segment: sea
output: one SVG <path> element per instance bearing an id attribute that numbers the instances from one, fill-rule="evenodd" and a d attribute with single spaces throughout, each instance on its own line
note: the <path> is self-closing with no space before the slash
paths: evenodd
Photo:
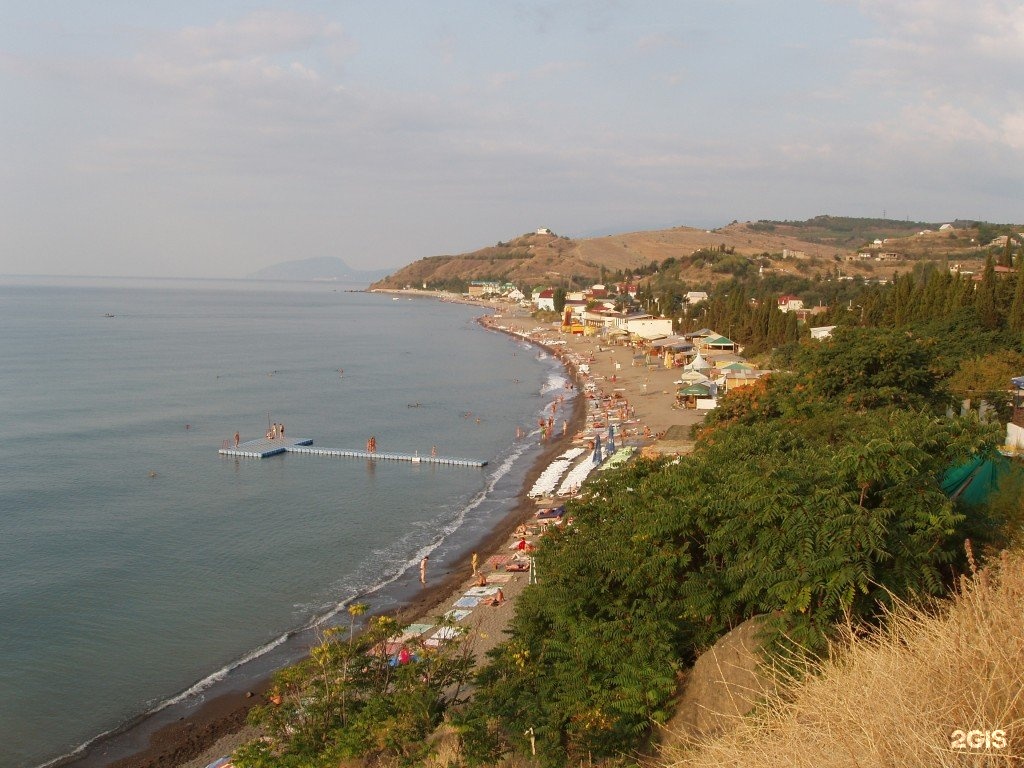
<path id="1" fill-rule="evenodd" d="M 520 340 L 479 327 L 480 307 L 356 291 L 335 283 L 0 277 L 0 768 L 35 768 L 80 749 L 102 734 L 186 716 L 210 697 L 238 689 L 300 655 L 321 629 L 348 618 L 343 608 L 354 598 L 376 610 L 394 610 L 418 590 L 418 562 L 430 553 L 429 578 L 463 566 L 469 551 L 512 510 L 526 474 L 541 450 L 535 428 L 538 417 L 565 386 L 564 372 L 556 360 Z M 371 435 L 380 450 L 485 460 L 485 468 L 287 454 L 259 460 L 219 455 L 237 430 L 243 441 L 264 435 L 270 423 L 284 423 L 288 438 L 308 438 L 324 448 L 362 449 Z"/>

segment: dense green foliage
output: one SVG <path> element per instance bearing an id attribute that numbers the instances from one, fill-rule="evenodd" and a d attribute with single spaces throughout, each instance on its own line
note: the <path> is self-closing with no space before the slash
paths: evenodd
<path id="1" fill-rule="evenodd" d="M 800 349 L 791 374 L 773 376 L 765 386 L 729 396 L 701 434 L 693 455 L 675 460 L 641 461 L 593 484 L 587 495 L 570 506 L 573 526 L 545 537 L 536 557 L 539 583 L 520 598 L 510 640 L 495 651 L 467 720 L 492 723 L 492 741 L 474 740 L 480 758 L 510 746 L 525 749 L 524 732 L 532 728 L 541 760 L 551 765 L 636 749 L 653 723 L 667 719 L 678 671 L 725 631 L 752 615 L 766 615 L 772 646 L 820 650 L 837 620 L 873 621 L 893 597 L 941 593 L 956 573 L 964 537 L 985 538 L 993 529 L 982 513 L 960 509 L 942 493 L 938 481 L 946 469 L 992 447 L 997 431 L 972 418 L 939 417 L 946 398 L 929 363 L 929 343 L 897 332 L 852 329 L 830 342 Z"/>
<path id="2" fill-rule="evenodd" d="M 323 643 L 313 648 L 307 660 L 277 673 L 269 703 L 252 709 L 249 721 L 261 727 L 267 737 L 245 745 L 235 754 L 234 763 L 241 768 L 334 768 L 344 759 L 358 757 L 386 757 L 398 765 L 419 765 L 426 749 L 425 739 L 436 727 L 448 708 L 459 701 L 473 662 L 467 644 L 456 640 L 437 649 L 414 644 L 415 660 L 406 664 L 396 664 L 386 651 L 387 639 L 399 635 L 399 625 L 390 618 L 373 619 L 363 635 L 343 639 L 339 630 L 329 630 Z"/>

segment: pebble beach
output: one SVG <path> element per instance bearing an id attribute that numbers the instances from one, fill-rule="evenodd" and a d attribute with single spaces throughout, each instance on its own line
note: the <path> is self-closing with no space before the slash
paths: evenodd
<path id="1" fill-rule="evenodd" d="M 565 524 L 563 515 L 543 511 L 561 508 L 597 466 L 593 459 L 596 439 L 602 441 L 602 467 L 621 463 L 635 453 L 685 452 L 689 439 L 675 439 L 701 420 L 703 412 L 674 409 L 675 371 L 637 362 L 630 347 L 610 346 L 596 338 L 562 334 L 556 327 L 538 325 L 523 308 L 484 302 L 471 302 L 491 310 L 479 319 L 483 327 L 520 337 L 564 362 L 573 387 L 554 399 L 548 423 L 539 429 L 544 450 L 524 484 L 513 512 L 477 548 L 477 571 L 485 574 L 487 585 L 480 588 L 468 556 L 463 568 L 437 573 L 428 570 L 425 587 L 396 617 L 428 644 L 444 640 L 432 638 L 438 617 L 449 614 L 466 630 L 479 663 L 488 651 L 502 641 L 519 595 L 530 582 L 529 553 L 547 525 Z M 211 701 L 197 716 L 168 727 L 154 736 L 148 750 L 112 764 L 117 768 L 204 768 L 259 734 L 244 722 L 247 710 L 266 695 L 266 683 L 242 694 Z M 499 588 L 505 600 L 498 605 L 491 604 Z"/>

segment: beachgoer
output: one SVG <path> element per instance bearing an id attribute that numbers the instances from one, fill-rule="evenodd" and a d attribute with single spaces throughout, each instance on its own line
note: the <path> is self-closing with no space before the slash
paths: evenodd
<path id="1" fill-rule="evenodd" d="M 478 571 L 478 555 L 475 551 L 472 553 L 471 560 L 472 574 L 476 575 Z"/>
<path id="2" fill-rule="evenodd" d="M 437 449 L 436 445 L 432 446 L 431 453 L 432 458 L 437 456 Z"/>
<path id="3" fill-rule="evenodd" d="M 429 557 L 425 555 L 422 559 L 420 565 L 420 578 L 421 584 L 426 584 L 426 574 L 428 562 Z"/>
<path id="4" fill-rule="evenodd" d="M 411 660 L 411 655 L 407 647 L 408 646 L 403 645 L 398 655 L 398 661 L 399 665 L 403 665 L 408 664 Z"/>
<path id="5" fill-rule="evenodd" d="M 283 439 L 285 435 L 285 426 L 282 421 L 280 425 L 280 435 Z"/>
<path id="6" fill-rule="evenodd" d="M 526 550 L 528 545 L 525 538 L 520 538 L 520 540 L 515 547 L 519 550 Z"/>
<path id="7" fill-rule="evenodd" d="M 502 604 L 505 599 L 504 595 L 503 590 L 499 587 L 495 595 L 490 604 L 492 607 L 496 607 Z"/>
<path id="8" fill-rule="evenodd" d="M 237 432 L 234 435 L 234 444 L 236 448 L 239 446 L 240 440 L 240 436 L 239 432 L 235 431 Z"/>
<path id="9" fill-rule="evenodd" d="M 484 573 L 481 571 L 478 575 L 476 583 L 477 587 L 483 587 L 487 586 L 487 579 Z"/>

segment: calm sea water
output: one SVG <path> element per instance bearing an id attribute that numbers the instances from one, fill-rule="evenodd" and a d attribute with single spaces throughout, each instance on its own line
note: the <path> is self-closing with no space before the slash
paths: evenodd
<path id="1" fill-rule="evenodd" d="M 408 568 L 429 550 L 441 569 L 506 513 L 536 448 L 531 441 L 515 442 L 515 426 L 529 427 L 560 386 L 558 368 L 526 346 L 476 326 L 477 308 L 346 291 L 330 286 L 166 281 L 54 281 L 7 278 L 0 282 L 0 646 L 0 767 L 35 766 L 169 700 L 293 630 L 337 610 L 341 602 L 386 583 L 413 588 Z M 375 434 L 379 449 L 481 458 L 491 462 L 484 470 L 292 455 L 261 460 L 222 458 L 216 451 L 237 429 L 245 440 L 266 431 L 268 416 L 286 424 L 288 436 L 309 437 L 324 447 L 360 448 Z"/>

